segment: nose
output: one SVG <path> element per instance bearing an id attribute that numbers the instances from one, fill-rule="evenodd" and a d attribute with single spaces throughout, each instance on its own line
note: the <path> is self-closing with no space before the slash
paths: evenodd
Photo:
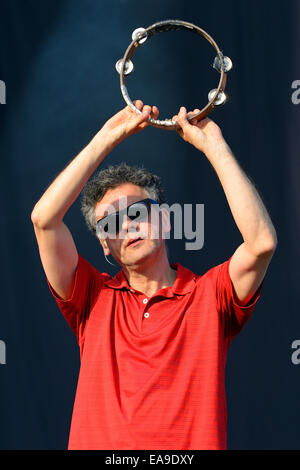
<path id="1" fill-rule="evenodd" d="M 139 230 L 139 222 L 134 220 L 132 220 L 127 216 L 129 215 L 124 215 L 122 222 L 121 229 L 122 233 L 133 232 L 138 232 Z"/>

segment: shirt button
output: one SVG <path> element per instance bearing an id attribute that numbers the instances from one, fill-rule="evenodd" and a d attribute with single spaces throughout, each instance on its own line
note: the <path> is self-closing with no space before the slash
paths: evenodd
<path id="1" fill-rule="evenodd" d="M 147 312 L 145 312 L 144 315 L 145 318 L 149 318 L 150 314 Z"/>
<path id="2" fill-rule="evenodd" d="M 145 305 L 148 301 L 149 300 L 145 298 L 144 300 L 143 298 L 143 302 Z"/>

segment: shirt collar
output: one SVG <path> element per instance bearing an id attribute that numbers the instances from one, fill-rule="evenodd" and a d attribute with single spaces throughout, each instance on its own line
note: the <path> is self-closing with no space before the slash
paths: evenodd
<path id="1" fill-rule="evenodd" d="M 170 264 L 170 266 L 177 271 L 175 281 L 173 285 L 162 289 L 158 292 L 162 295 L 172 298 L 173 294 L 184 295 L 192 291 L 195 285 L 196 280 L 199 276 L 195 274 L 187 268 L 186 268 L 177 262 Z M 112 278 L 103 282 L 107 286 L 116 289 L 120 289 L 125 288 L 128 290 L 132 289 L 128 282 L 123 270 L 121 270 Z"/>

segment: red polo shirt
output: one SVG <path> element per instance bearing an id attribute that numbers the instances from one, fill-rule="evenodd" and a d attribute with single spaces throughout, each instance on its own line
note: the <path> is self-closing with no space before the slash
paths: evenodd
<path id="1" fill-rule="evenodd" d="M 64 316 L 77 338 L 80 349 L 81 364 L 74 407 L 69 440 L 69 449 L 144 450 L 171 450 L 226 449 L 226 424 L 225 369 L 227 350 L 232 339 L 248 320 L 260 295 L 263 282 L 248 306 L 240 307 L 235 300 L 228 269 L 230 260 L 212 268 L 203 275 L 197 275 L 177 262 L 170 265 L 178 271 L 173 286 L 161 289 L 149 298 L 144 293 L 131 289 L 122 270 L 113 278 L 106 273 L 101 273 L 79 254 L 74 290 L 70 299 L 62 300 L 56 293 L 47 279 L 50 290 Z"/>

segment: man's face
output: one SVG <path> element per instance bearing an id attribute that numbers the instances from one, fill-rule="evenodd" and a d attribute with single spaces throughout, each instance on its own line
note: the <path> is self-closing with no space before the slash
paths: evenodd
<path id="1" fill-rule="evenodd" d="M 111 237 L 109 235 L 104 239 L 99 240 L 107 257 L 110 253 L 121 266 L 125 265 L 132 266 L 142 264 L 147 258 L 157 256 L 165 243 L 161 233 L 159 234 L 158 220 L 162 220 L 165 232 L 170 230 L 168 212 L 163 208 L 160 218 L 158 215 L 159 205 L 152 206 L 153 213 L 158 214 L 153 218 L 150 217 L 150 211 L 148 211 L 149 217 L 142 221 L 136 220 L 132 220 L 125 214 L 122 224 L 120 232 Z M 130 183 L 125 183 L 113 189 L 109 189 L 101 200 L 96 205 L 95 213 L 97 221 L 109 213 L 121 210 L 134 203 L 150 197 L 148 193 L 142 188 Z M 142 237 L 142 240 L 134 243 L 129 243 L 129 239 Z"/>

